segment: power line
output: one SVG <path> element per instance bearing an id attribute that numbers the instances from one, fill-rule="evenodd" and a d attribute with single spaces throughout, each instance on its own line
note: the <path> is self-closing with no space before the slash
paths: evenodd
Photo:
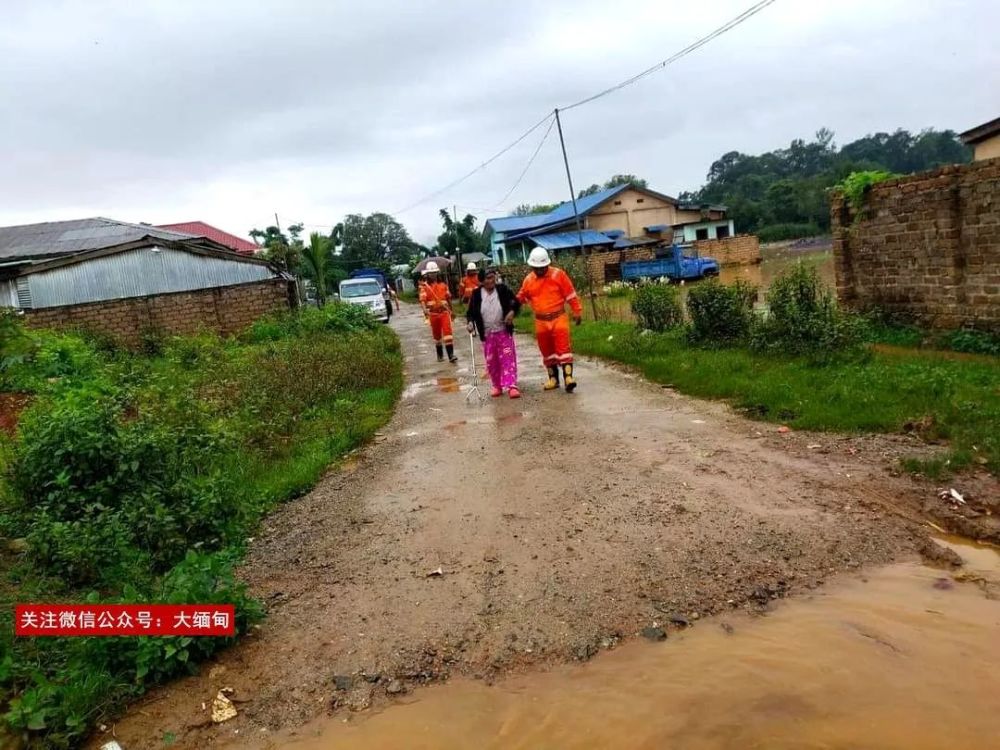
<path id="1" fill-rule="evenodd" d="M 531 166 L 551 132 L 557 118 L 554 117 L 550 120 L 548 129 L 545 132 L 527 163 L 515 182 L 503 197 L 493 208 L 499 208 L 511 195 L 521 182 Z"/>
<path id="2" fill-rule="evenodd" d="M 662 61 L 615 85 L 560 109 L 565 112 L 596 100 L 635 83 L 649 75 L 662 69 L 693 52 L 757 14 L 775 2 L 775 0 L 760 0 L 718 28 Z M 514 140 L 469 172 L 441 188 L 425 196 L 392 214 L 397 215 L 407 212 L 450 190 L 484 169 L 490 164 L 519 144 L 533 132 L 554 117 L 554 113 L 549 113 Z M 525 169 L 527 171 L 545 140 L 552 127 L 551 121 L 549 128 Z M 523 172 L 517 182 L 500 203 L 507 199 L 523 178 Z"/>
<path id="3" fill-rule="evenodd" d="M 488 166 L 488 165 L 513 148 L 554 116 L 550 113 L 540 120 L 516 139 L 466 174 L 438 190 L 433 192 L 404 208 L 394 212 L 393 215 L 404 213 L 451 189 Z"/>
<path id="4" fill-rule="evenodd" d="M 630 85 L 655 72 L 659 71 L 710 42 L 714 39 L 739 25 L 772 4 L 776 0 L 761 0 L 726 23 L 668 58 L 609 88 L 560 109 L 562 111 L 573 109 L 596 100 Z"/>

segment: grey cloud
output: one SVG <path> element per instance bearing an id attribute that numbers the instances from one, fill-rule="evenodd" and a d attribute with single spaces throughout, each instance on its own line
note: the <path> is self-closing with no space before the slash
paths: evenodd
<path id="1" fill-rule="evenodd" d="M 626 5 L 586 0 L 505 3 L 393 0 L 362 3 L 307 1 L 293 2 L 43 1 L 6 0 L 0 46 L 0 224 L 61 217 L 82 211 L 152 221 L 200 218 L 239 232 L 268 221 L 275 209 L 290 220 L 330 224 L 348 211 L 397 210 L 469 170 L 550 110 L 588 95 L 659 60 L 746 7 L 748 0 L 688 3 L 636 0 Z M 712 161 L 727 150 L 774 149 L 827 125 L 842 142 L 877 129 L 970 126 L 997 115 L 1000 55 L 988 30 L 1000 20 L 1000 9 L 990 0 L 917 4 L 902 1 L 781 2 L 662 73 L 565 116 L 567 144 L 580 187 L 622 171 L 640 173 L 666 193 L 699 186 Z M 513 184 L 540 136 L 539 131 L 480 175 L 401 217 L 417 237 L 430 241 L 438 231 L 437 209 L 443 205 L 491 208 Z M 567 193 L 554 135 L 507 204 L 563 199 Z"/>

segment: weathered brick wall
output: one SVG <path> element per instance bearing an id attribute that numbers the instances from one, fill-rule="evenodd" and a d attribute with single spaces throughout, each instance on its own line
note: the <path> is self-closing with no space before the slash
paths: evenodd
<path id="1" fill-rule="evenodd" d="M 264 314 L 289 307 L 289 287 L 287 281 L 276 279 L 267 281 L 193 291 L 38 309 L 25 311 L 25 321 L 30 327 L 80 329 L 108 335 L 129 346 L 136 346 L 145 334 L 184 335 L 206 330 L 228 336 L 240 332 Z"/>
<path id="2" fill-rule="evenodd" d="M 1000 158 L 966 165 L 954 165 L 872 186 L 858 212 L 842 196 L 834 194 L 831 203 L 834 259 L 838 297 L 843 304 L 858 309 L 875 308 L 937 328 L 973 326 L 989 330 L 1000 330 Z"/>
<path id="3" fill-rule="evenodd" d="M 652 245 L 622 250 L 616 250 L 593 253 L 587 256 L 587 262 L 592 278 L 595 291 L 599 291 L 607 283 L 606 274 L 606 266 L 634 260 L 649 260 L 655 258 L 655 252 Z"/>
<path id="4" fill-rule="evenodd" d="M 761 253 L 759 240 L 756 235 L 744 234 L 721 239 L 698 240 L 692 244 L 700 257 L 708 257 L 715 258 L 721 266 L 734 265 L 749 265 L 761 262 Z"/>

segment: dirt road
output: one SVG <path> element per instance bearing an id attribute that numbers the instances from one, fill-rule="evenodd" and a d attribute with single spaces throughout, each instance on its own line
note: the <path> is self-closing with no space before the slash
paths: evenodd
<path id="1" fill-rule="evenodd" d="M 403 339 L 409 382 L 395 417 L 379 440 L 342 471 L 329 474 L 311 494 L 280 509 L 265 524 L 252 546 L 242 574 L 271 611 L 258 633 L 203 667 L 200 675 L 176 682 L 132 707 L 116 732 L 126 749 L 162 747 L 166 732 L 183 748 L 263 741 L 276 729 L 296 726 L 337 707 L 345 715 L 458 672 L 487 680 L 539 663 L 588 658 L 655 623 L 750 607 L 813 587 L 835 572 L 912 555 L 926 530 L 897 514 L 921 507 L 929 488 L 888 473 L 893 440 L 776 433 L 776 426 L 749 422 L 720 405 L 689 399 L 607 366 L 579 363 L 577 394 L 541 392 L 542 372 L 532 341 L 519 339 L 524 398 L 467 406 L 465 398 L 470 378 L 468 341 L 460 338 L 459 365 L 436 364 L 426 328 L 416 311 L 406 308 L 393 322 Z M 222 685 L 235 688 L 239 718 L 213 727 L 204 708 Z"/>

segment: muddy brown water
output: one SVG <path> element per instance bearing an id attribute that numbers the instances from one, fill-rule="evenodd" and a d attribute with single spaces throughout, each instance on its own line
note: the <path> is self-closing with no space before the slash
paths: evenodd
<path id="1" fill-rule="evenodd" d="M 633 642 L 582 666 L 566 666 L 513 678 L 491 687 L 463 679 L 427 689 L 380 712 L 365 716 L 336 716 L 260 746 L 318 750 L 362 748 L 741 748 L 1000 748 L 1000 645 L 1000 604 L 973 583 L 956 583 L 938 570 L 914 564 L 897 564 L 836 583 L 812 598 L 786 603 L 766 617 L 709 618 L 658 643 Z M 1000 554 L 994 549 L 947 538 L 939 541 L 961 553 L 967 576 L 1000 582 Z"/>
<path id="2" fill-rule="evenodd" d="M 780 274 L 799 264 L 815 268 L 820 280 L 829 288 L 834 288 L 836 283 L 832 252 L 829 246 L 821 246 L 810 250 L 797 252 L 786 249 L 771 250 L 765 248 L 762 252 L 763 262 L 754 265 L 734 266 L 725 266 L 720 271 L 720 282 L 728 284 L 741 279 L 758 286 L 761 298 Z"/>

